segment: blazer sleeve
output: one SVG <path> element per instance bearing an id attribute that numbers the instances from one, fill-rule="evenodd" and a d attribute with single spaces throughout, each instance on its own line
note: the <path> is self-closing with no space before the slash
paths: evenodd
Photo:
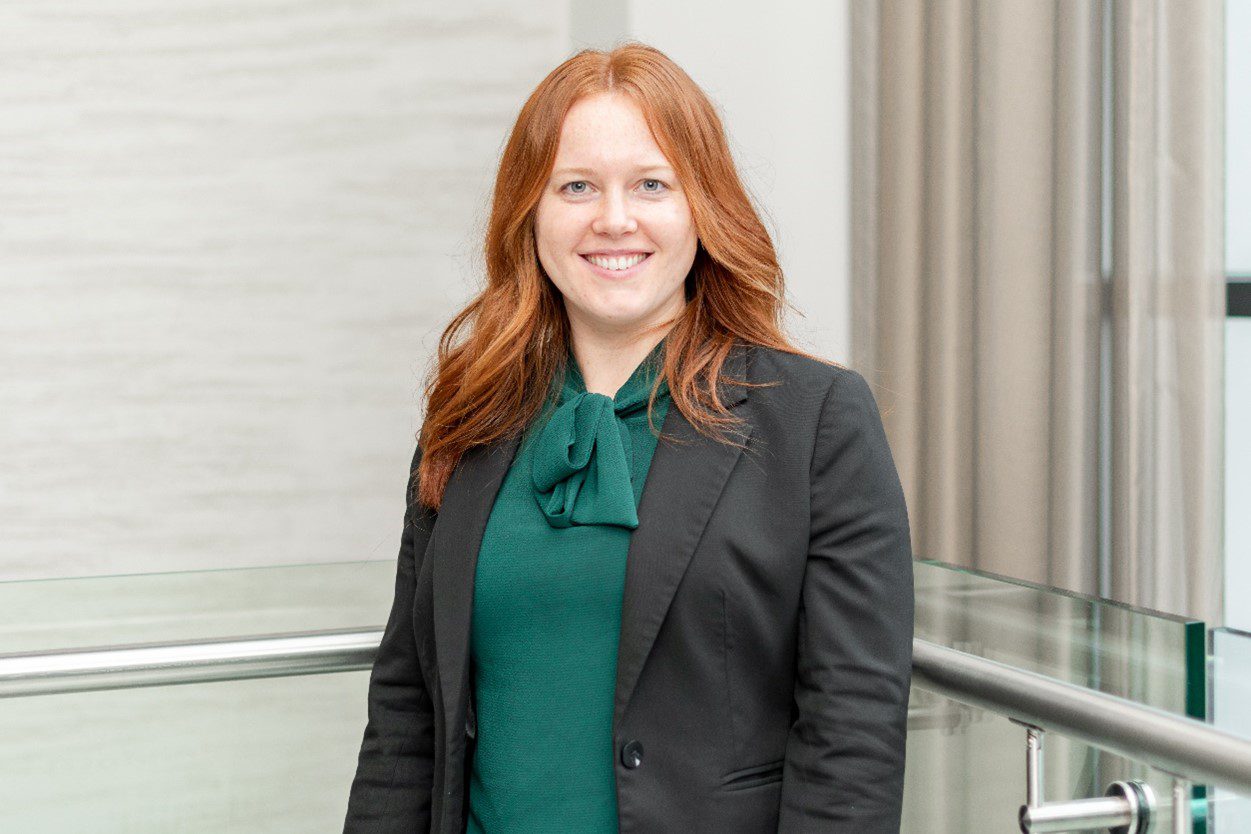
<path id="1" fill-rule="evenodd" d="M 415 477 L 410 476 L 392 607 L 372 669 L 368 689 L 368 717 L 349 798 L 344 834 L 416 833 L 429 831 L 432 796 L 434 725 L 432 701 L 424 681 L 417 653 L 414 629 L 414 603 L 415 583 L 437 513 L 415 503 Z M 415 472 L 422 458 L 419 445 L 410 472 Z"/>
<path id="2" fill-rule="evenodd" d="M 839 369 L 823 403 L 812 459 L 810 541 L 801 596 L 794 698 L 798 716 L 788 733 L 778 834 L 898 834 L 902 809 L 907 711 L 910 686 L 914 605 L 911 543 L 905 499 L 875 401 L 866 381 L 855 371 Z"/>

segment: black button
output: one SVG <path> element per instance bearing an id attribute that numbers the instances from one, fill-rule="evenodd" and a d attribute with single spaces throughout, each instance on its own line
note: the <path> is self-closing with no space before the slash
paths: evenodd
<path id="1" fill-rule="evenodd" d="M 622 762 L 626 768 L 634 769 L 641 765 L 643 750 L 642 744 L 636 740 L 630 740 L 623 745 L 621 751 L 621 756 Z"/>

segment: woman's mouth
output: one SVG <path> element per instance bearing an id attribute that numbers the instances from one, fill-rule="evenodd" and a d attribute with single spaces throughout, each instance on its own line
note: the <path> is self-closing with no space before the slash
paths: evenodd
<path id="1" fill-rule="evenodd" d="M 611 257 L 592 255 L 581 255 L 582 258 L 594 272 L 605 278 L 618 280 L 630 277 L 636 274 L 650 257 L 651 253 L 641 253 L 636 255 Z"/>

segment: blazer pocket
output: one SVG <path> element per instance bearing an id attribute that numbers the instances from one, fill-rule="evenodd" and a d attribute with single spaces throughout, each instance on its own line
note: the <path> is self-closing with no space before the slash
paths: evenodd
<path id="1" fill-rule="evenodd" d="M 783 775 L 784 765 L 784 759 L 734 771 L 722 777 L 722 789 L 727 790 L 740 790 L 764 785 L 780 781 Z"/>

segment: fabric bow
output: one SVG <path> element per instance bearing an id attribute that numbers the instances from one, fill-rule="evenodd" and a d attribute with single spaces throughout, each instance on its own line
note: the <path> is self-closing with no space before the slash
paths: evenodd
<path id="1" fill-rule="evenodd" d="M 654 361 L 663 342 L 641 364 L 613 398 L 586 390 L 575 360 L 570 356 L 557 408 L 539 434 L 533 451 L 532 478 L 535 496 L 550 526 L 563 529 L 574 525 L 607 524 L 633 529 L 639 527 L 632 476 L 633 452 L 630 430 L 623 420 L 645 409 L 655 373 Z M 663 383 L 657 397 L 667 392 L 667 385 Z"/>

